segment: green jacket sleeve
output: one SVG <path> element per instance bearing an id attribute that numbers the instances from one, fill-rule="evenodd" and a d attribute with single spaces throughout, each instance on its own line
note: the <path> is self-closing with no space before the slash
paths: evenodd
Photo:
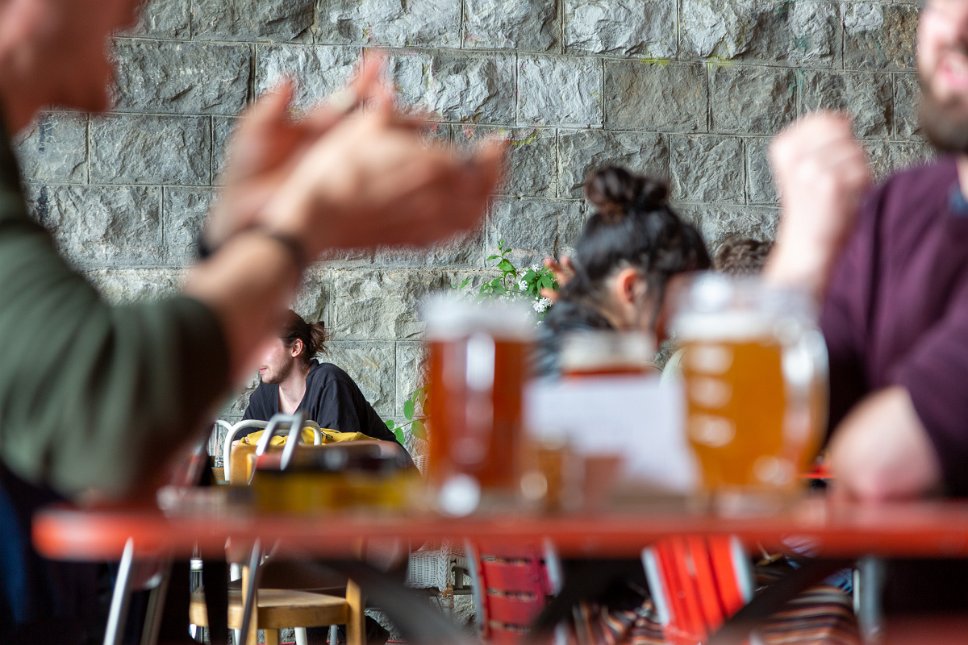
<path id="1" fill-rule="evenodd" d="M 5 140 L 0 151 L 0 400 L 0 457 L 10 469 L 28 481 L 46 485 L 68 496 L 92 488 L 114 495 L 121 495 L 146 478 L 199 429 L 228 384 L 228 356 L 223 334 L 213 313 L 198 301 L 181 296 L 141 305 L 112 306 L 57 253 L 48 231 L 27 216 L 16 164 Z"/>

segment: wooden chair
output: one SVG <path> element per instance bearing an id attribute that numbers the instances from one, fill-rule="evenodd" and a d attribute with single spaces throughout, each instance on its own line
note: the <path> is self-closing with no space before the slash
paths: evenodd
<path id="1" fill-rule="evenodd" d="M 259 568 L 262 556 L 259 545 L 255 545 L 250 556 L 249 565 L 243 568 L 240 588 L 229 588 L 228 609 L 228 627 L 236 631 L 246 630 L 247 634 L 238 641 L 247 645 L 256 645 L 258 629 L 263 631 L 266 645 L 276 645 L 279 641 L 279 631 L 284 628 L 296 628 L 297 642 L 306 642 L 306 628 L 346 625 L 347 645 L 364 645 L 364 600 L 360 588 L 350 580 L 346 586 L 345 595 L 329 595 L 308 590 L 265 588 L 259 587 Z M 267 424 L 256 454 L 262 455 L 267 449 L 272 436 L 281 429 L 289 430 L 287 445 L 294 446 L 299 440 L 304 424 L 301 411 L 293 415 L 277 415 Z M 203 590 L 193 594 L 189 609 L 190 624 L 208 627 L 208 612 Z M 242 422 L 233 427 L 226 438 L 225 453 L 227 460 L 224 465 L 227 472 L 231 473 L 231 441 L 239 430 L 248 427 L 259 427 L 259 423 L 246 425 Z M 246 621 L 245 607 L 254 608 Z M 309 424 L 315 430 L 319 428 L 314 422 Z M 314 443 L 319 444 L 318 432 Z"/>

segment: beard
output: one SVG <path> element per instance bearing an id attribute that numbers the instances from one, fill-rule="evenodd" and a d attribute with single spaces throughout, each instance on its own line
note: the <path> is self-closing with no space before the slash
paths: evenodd
<path id="1" fill-rule="evenodd" d="M 291 373 L 294 366 L 294 362 L 290 362 L 280 366 L 274 370 L 271 368 L 267 369 L 266 373 L 261 378 L 261 382 L 265 384 L 278 384 L 284 381 L 289 375 Z"/>
<path id="2" fill-rule="evenodd" d="M 934 95 L 922 72 L 919 76 L 921 95 L 919 106 L 919 124 L 924 137 L 939 151 L 958 154 L 968 154 L 968 100 L 958 97 L 942 100 Z"/>

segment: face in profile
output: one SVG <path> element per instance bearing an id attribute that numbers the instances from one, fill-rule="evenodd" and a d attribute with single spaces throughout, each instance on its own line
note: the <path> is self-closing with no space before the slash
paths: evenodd
<path id="1" fill-rule="evenodd" d="M 963 0 L 928 0 L 922 14 L 918 32 L 918 67 L 922 96 L 920 110 L 920 120 L 925 136 L 941 150 L 958 153 L 968 153 L 968 3 Z"/>
<path id="2" fill-rule="evenodd" d="M 262 383 L 275 384 L 280 383 L 288 377 L 294 367 L 296 359 L 292 354 L 292 348 L 286 346 L 282 339 L 275 338 L 266 345 L 258 371 Z"/>

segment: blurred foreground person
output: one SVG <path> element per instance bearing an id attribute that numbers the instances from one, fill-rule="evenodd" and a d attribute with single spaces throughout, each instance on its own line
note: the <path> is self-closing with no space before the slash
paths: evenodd
<path id="1" fill-rule="evenodd" d="M 89 492 L 111 497 L 129 495 L 156 480 L 169 457 L 206 431 L 204 424 L 227 389 L 255 366 L 258 348 L 276 332 L 306 266 L 327 250 L 380 245 L 427 244 L 477 225 L 500 175 L 503 146 L 489 142 L 467 157 L 424 142 L 415 120 L 395 110 L 390 93 L 380 82 L 380 57 L 369 58 L 350 90 L 296 122 L 290 117 L 291 85 L 285 84 L 255 104 L 241 122 L 229 151 L 224 190 L 204 233 L 209 259 L 190 269 L 182 293 L 153 303 L 112 307 L 59 255 L 48 232 L 28 216 L 10 137 L 30 124 L 41 107 L 56 106 L 94 112 L 106 110 L 113 71 L 108 53 L 109 35 L 135 23 L 138 0 L 0 0 L 0 105 L 4 123 L 0 159 L 0 354 L 5 358 L 0 375 L 0 643 L 82 643 L 91 626 L 91 581 L 85 567 L 57 566 L 39 559 L 30 546 L 30 515 L 39 506 L 64 497 L 77 500 Z M 366 100 L 372 108 L 357 109 Z"/>
<path id="2" fill-rule="evenodd" d="M 564 263 L 568 274 L 559 274 L 562 287 L 539 332 L 535 372 L 539 376 L 558 375 L 562 336 L 567 333 L 591 330 L 608 331 L 643 331 L 655 334 L 668 282 L 676 274 L 710 268 L 710 259 L 700 234 L 693 226 L 683 221 L 668 205 L 668 187 L 653 178 L 634 174 L 621 167 L 606 167 L 591 173 L 585 183 L 585 196 L 595 211 L 587 222 L 573 254 Z"/>
<path id="3" fill-rule="evenodd" d="M 968 395 L 968 75 L 968 3 L 958 0 L 927 0 L 918 29 L 917 60 L 922 93 L 920 119 L 922 132 L 944 155 L 931 163 L 893 175 L 864 195 L 870 176 L 863 150 L 852 134 L 847 118 L 826 113 L 805 119 L 780 135 L 771 148 L 771 160 L 782 198 L 783 214 L 775 250 L 766 271 L 773 280 L 809 286 L 823 303 L 821 324 L 830 354 L 830 425 L 832 436 L 828 454 L 837 493 L 863 500 L 879 501 L 939 494 L 963 496 L 968 492 Z M 965 563 L 946 563 L 934 577 L 927 562 L 891 574 L 886 597 L 889 606 L 938 610 L 968 607 Z"/>

